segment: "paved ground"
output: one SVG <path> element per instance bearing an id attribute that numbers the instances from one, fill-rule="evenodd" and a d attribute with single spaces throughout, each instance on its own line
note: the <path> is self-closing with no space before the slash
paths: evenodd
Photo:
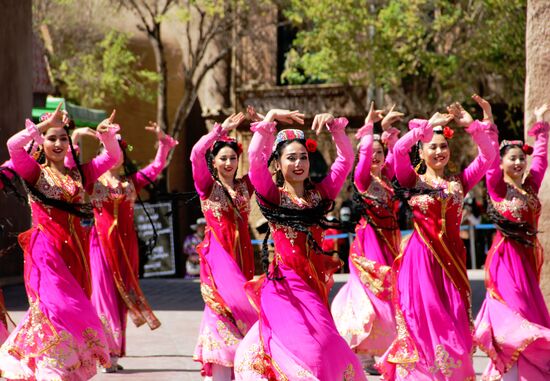
<path id="1" fill-rule="evenodd" d="M 191 280 L 175 279 L 150 279 L 142 281 L 143 290 L 162 323 L 159 329 L 152 331 L 144 327 L 138 329 L 129 324 L 127 345 L 128 356 L 120 361 L 126 370 L 116 374 L 100 374 L 92 379 L 96 381 L 143 380 L 166 381 L 179 380 L 177 381 L 201 380 L 199 365 L 191 360 L 204 304 L 200 296 L 199 283 Z M 6 303 L 13 319 L 18 322 L 26 309 L 26 298 L 23 286 L 4 287 Z M 481 272 L 477 271 L 469 273 L 473 285 L 474 314 L 478 311 L 484 292 Z M 487 358 L 477 351 L 474 357 L 475 370 L 480 374 L 487 362 Z M 347 278 L 347 275 L 338 275 L 333 294 L 340 288 Z M 369 377 L 369 380 L 377 380 L 377 377 Z"/>

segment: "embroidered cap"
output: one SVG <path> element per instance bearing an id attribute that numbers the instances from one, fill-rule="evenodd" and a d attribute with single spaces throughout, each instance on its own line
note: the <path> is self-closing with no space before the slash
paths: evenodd
<path id="1" fill-rule="evenodd" d="M 500 144 L 499 149 L 501 149 L 507 146 L 514 145 L 516 145 L 520 147 L 523 147 L 524 144 L 522 140 L 502 140 Z"/>
<path id="2" fill-rule="evenodd" d="M 305 135 L 303 131 L 298 129 L 284 129 L 286 130 L 281 130 L 277 135 L 275 141 L 273 145 L 272 151 L 275 151 L 278 145 L 283 142 L 288 140 L 299 139 L 304 139 L 305 141 Z"/>

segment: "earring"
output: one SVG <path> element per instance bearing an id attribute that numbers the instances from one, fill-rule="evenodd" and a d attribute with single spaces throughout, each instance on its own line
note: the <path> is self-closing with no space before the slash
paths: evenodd
<path id="1" fill-rule="evenodd" d="M 424 163 L 424 159 L 421 159 L 419 163 L 415 166 L 414 170 L 418 173 L 418 172 Z"/>

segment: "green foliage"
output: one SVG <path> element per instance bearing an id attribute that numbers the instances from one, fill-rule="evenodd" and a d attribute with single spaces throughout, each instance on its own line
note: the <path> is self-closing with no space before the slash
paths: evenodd
<path id="1" fill-rule="evenodd" d="M 128 96 L 135 96 L 150 102 L 154 100 L 155 93 L 151 87 L 156 81 L 158 76 L 155 72 L 137 69 L 137 56 L 128 49 L 128 39 L 126 35 L 111 30 L 96 46 L 92 51 L 85 53 L 81 52 L 69 58 L 62 60 L 54 71 L 55 77 L 61 79 L 65 84 L 66 98 L 78 101 L 82 105 L 90 107 L 96 107 L 104 103 L 105 99 L 111 100 L 115 103 L 123 101 Z"/>
<path id="2" fill-rule="evenodd" d="M 290 84 L 311 77 L 337 82 L 366 86 L 373 84 L 382 88 L 410 112 L 421 112 L 457 99 L 463 99 L 473 92 L 494 94 L 493 102 L 505 102 L 514 107 L 522 106 L 525 74 L 525 26 L 526 0 L 372 0 L 368 1 L 346 0 L 335 2 L 328 0 L 291 0 L 284 15 L 301 30 L 294 42 L 294 49 L 287 56 L 287 67 L 282 78 Z"/>
<path id="3" fill-rule="evenodd" d="M 84 2 L 73 0 L 33 0 L 33 20 L 35 32 L 38 36 L 46 37 L 48 45 L 52 46 L 48 56 L 52 75 L 57 89 L 61 95 L 75 103 L 88 107 L 100 107 L 106 103 L 118 103 L 131 95 L 148 102 L 154 101 L 156 93 L 153 85 L 159 80 L 156 72 L 141 69 L 139 59 L 130 49 L 128 36 L 123 33 L 115 31 L 110 24 L 111 19 L 96 16 L 113 5 L 109 0 L 92 0 Z"/>

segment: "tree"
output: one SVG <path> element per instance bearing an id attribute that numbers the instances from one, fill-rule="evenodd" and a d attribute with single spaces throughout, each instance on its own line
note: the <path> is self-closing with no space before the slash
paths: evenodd
<path id="1" fill-rule="evenodd" d="M 247 7 L 246 2 L 239 0 L 135 0 L 125 1 L 119 0 L 119 5 L 132 11 L 138 16 L 139 23 L 138 28 L 146 34 L 153 50 L 156 62 L 156 69 L 159 76 L 157 91 L 157 122 L 162 129 L 177 139 L 182 131 L 194 105 L 198 98 L 199 89 L 208 73 L 216 67 L 223 60 L 230 59 L 232 50 L 239 38 L 238 25 L 245 22 L 247 15 Z M 164 20 L 175 20 L 184 31 L 181 42 L 183 51 L 181 66 L 181 74 L 183 78 L 184 88 L 183 96 L 180 100 L 170 126 L 168 124 L 167 97 L 167 72 L 164 43 L 161 32 Z"/>
<path id="2" fill-rule="evenodd" d="M 147 101 L 153 100 L 148 89 L 155 84 L 157 77 L 156 72 L 140 69 L 138 57 L 128 48 L 128 36 L 123 33 L 115 31 L 105 18 L 96 16 L 109 6 L 108 0 L 95 0 L 84 2 L 73 0 L 33 0 L 34 32 L 42 36 L 49 53 L 49 61 L 54 83 L 58 92 L 67 99 L 87 107 L 96 107 L 102 104 L 106 96 L 116 102 L 127 96 L 136 96 Z"/>
<path id="3" fill-rule="evenodd" d="M 525 72 L 524 65 L 525 60 L 524 45 L 526 0 L 384 0 L 374 1 L 344 0 L 336 2 L 328 0 L 290 0 L 290 5 L 285 12 L 286 17 L 300 28 L 284 77 L 288 81 L 311 79 L 354 85 L 382 87 L 391 98 L 401 104 L 409 113 L 424 115 L 431 110 L 451 101 L 464 99 L 473 92 L 486 93 L 490 88 L 493 102 L 503 102 L 515 107 L 522 107 Z"/>

